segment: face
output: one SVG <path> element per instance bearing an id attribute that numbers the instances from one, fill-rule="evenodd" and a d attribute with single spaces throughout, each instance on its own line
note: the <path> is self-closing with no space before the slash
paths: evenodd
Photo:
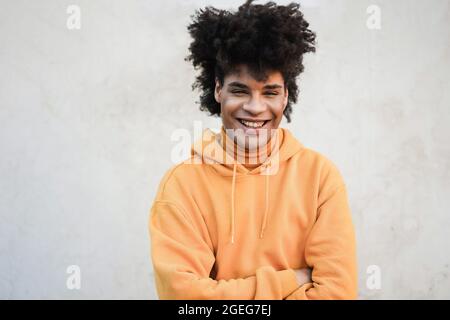
<path id="1" fill-rule="evenodd" d="M 273 129 L 277 129 L 282 119 L 284 110 L 288 101 L 288 91 L 284 84 L 284 80 L 282 74 L 278 71 L 267 72 L 268 78 L 262 82 L 256 80 L 249 72 L 248 68 L 244 65 L 241 65 L 236 72 L 225 75 L 223 87 L 216 78 L 215 97 L 216 101 L 221 104 L 221 116 L 223 125 L 229 135 L 230 132 L 235 135 L 229 137 L 246 149 L 254 149 L 258 146 L 265 145 L 270 139 L 274 131 Z"/>

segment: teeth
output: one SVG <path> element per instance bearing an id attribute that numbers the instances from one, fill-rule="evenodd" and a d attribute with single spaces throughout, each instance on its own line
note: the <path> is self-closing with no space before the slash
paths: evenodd
<path id="1" fill-rule="evenodd" d="M 246 126 L 254 128 L 258 128 L 263 126 L 265 122 L 266 121 L 256 122 L 251 122 L 243 120 L 240 120 L 242 124 L 243 123 Z"/>

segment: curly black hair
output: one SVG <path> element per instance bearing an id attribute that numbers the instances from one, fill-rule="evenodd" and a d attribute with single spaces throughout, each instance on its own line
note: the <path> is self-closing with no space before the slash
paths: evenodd
<path id="1" fill-rule="evenodd" d="M 260 81 L 267 79 L 267 70 L 277 70 L 282 74 L 285 85 L 289 92 L 288 102 L 284 112 L 287 122 L 291 121 L 292 104 L 296 104 L 299 90 L 296 81 L 297 76 L 304 70 L 303 61 L 303 54 L 309 52 L 315 52 L 315 33 L 308 29 L 309 24 L 304 18 L 299 4 L 294 3 L 284 6 L 271 2 L 261 5 L 252 4 L 253 0 L 248 0 L 239 7 L 237 12 L 217 9 L 211 6 L 197 10 L 191 15 L 192 23 L 186 28 L 193 39 L 189 47 L 190 54 L 184 60 L 191 61 L 195 69 L 202 69 L 192 86 L 192 90 L 199 88 L 201 92 L 200 99 L 200 110 L 207 111 L 212 115 L 220 116 L 220 104 L 214 99 L 215 79 L 217 78 L 222 86 L 226 75 L 235 70 L 237 66 L 242 64 L 247 65 L 253 77 Z"/>

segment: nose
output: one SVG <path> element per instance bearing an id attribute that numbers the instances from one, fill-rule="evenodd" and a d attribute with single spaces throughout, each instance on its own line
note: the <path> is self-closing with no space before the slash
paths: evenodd
<path id="1" fill-rule="evenodd" d="M 242 109 L 253 115 L 257 115 L 266 111 L 267 107 L 264 102 L 263 102 L 259 96 L 252 96 L 248 102 L 244 103 Z"/>

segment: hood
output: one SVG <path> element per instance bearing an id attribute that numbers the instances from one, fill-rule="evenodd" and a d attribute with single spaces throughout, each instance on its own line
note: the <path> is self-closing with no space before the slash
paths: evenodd
<path id="1" fill-rule="evenodd" d="M 218 134 L 210 129 L 205 129 L 202 134 L 201 138 L 194 142 L 191 148 L 191 155 L 201 162 L 211 166 L 218 174 L 222 176 L 231 177 L 231 208 L 230 217 L 231 221 L 230 238 L 230 242 L 234 244 L 235 228 L 235 204 L 236 178 L 250 178 L 256 175 L 265 175 L 265 207 L 262 224 L 260 230 L 260 238 L 264 238 L 264 231 L 266 227 L 269 203 L 270 177 L 277 174 L 279 166 L 301 150 L 304 146 L 285 128 L 278 128 L 266 146 L 257 152 L 247 153 L 250 162 L 259 164 L 254 168 L 246 168 L 243 164 L 245 161 L 235 154 L 244 154 L 237 151 L 242 151 L 226 133 L 222 124 L 220 132 Z"/>

